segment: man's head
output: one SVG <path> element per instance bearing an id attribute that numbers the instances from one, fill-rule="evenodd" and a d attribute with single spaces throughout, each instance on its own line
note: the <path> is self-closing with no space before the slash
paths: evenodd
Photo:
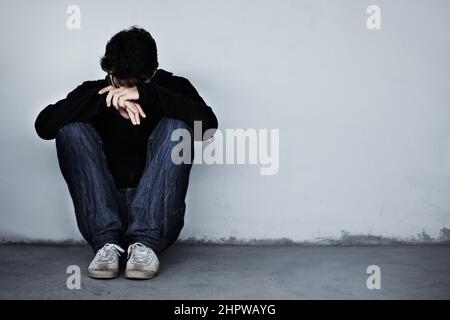
<path id="1" fill-rule="evenodd" d="M 106 50 L 104 55 L 101 59 L 101 67 L 110 77 L 111 83 L 116 86 L 133 86 L 139 83 L 145 82 L 150 80 L 154 74 L 158 66 L 157 49 L 155 41 L 149 33 L 143 29 L 136 27 L 131 28 L 121 31 L 112 37 L 108 42 L 106 46 Z"/>

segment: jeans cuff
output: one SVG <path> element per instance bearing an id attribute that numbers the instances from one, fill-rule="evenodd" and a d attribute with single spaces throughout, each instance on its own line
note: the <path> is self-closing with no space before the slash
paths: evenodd
<path id="1" fill-rule="evenodd" d="M 122 247 L 122 243 L 119 239 L 119 237 L 114 234 L 106 234 L 99 236 L 93 237 L 92 241 L 93 243 L 92 245 L 95 252 L 96 252 L 101 249 L 106 243 L 115 244 Z"/>
<path id="2" fill-rule="evenodd" d="M 155 253 L 155 254 L 159 255 L 160 251 L 158 247 L 154 242 L 151 238 L 143 236 L 136 236 L 131 238 L 130 238 L 127 243 L 127 245 L 131 245 L 138 242 L 152 249 Z"/>

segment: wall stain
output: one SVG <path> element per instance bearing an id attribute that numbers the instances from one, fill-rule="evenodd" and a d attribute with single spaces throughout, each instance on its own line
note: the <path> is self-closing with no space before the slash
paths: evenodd
<path id="1" fill-rule="evenodd" d="M 177 244 L 200 245 L 236 245 L 259 246 L 359 246 L 382 245 L 412 245 L 435 244 L 450 244 L 450 228 L 442 227 L 437 238 L 433 238 L 424 230 L 415 237 L 407 238 L 386 237 L 378 235 L 366 234 L 353 234 L 342 229 L 340 238 L 332 237 L 322 237 L 304 241 L 297 241 L 287 238 L 265 239 L 241 239 L 233 237 L 213 239 L 194 238 L 178 239 Z M 44 240 L 12 240 L 0 238 L 0 244 L 29 244 L 46 246 L 61 245 L 69 246 L 87 244 L 82 240 L 68 240 L 64 241 Z"/>

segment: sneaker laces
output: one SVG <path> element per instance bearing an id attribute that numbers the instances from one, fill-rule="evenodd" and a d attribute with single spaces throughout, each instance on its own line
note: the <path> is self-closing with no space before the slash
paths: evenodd
<path id="1" fill-rule="evenodd" d="M 128 259 L 130 259 L 130 256 L 133 261 L 134 262 L 142 264 L 146 264 L 150 263 L 153 258 L 153 254 L 154 254 L 152 249 L 147 247 L 141 243 L 135 243 L 128 247 Z"/>
<path id="2" fill-rule="evenodd" d="M 103 260 L 107 260 L 107 259 L 111 254 L 112 253 L 116 253 L 119 257 L 121 254 L 119 253 L 123 253 L 126 251 L 116 244 L 106 243 L 97 253 L 96 257 L 101 261 Z"/>

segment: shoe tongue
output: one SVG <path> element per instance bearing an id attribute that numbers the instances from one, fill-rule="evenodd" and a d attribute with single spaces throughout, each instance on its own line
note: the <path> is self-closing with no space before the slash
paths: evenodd
<path id="1" fill-rule="evenodd" d="M 135 243 L 134 242 L 134 246 L 141 247 L 147 247 L 145 245 L 139 242 Z"/>
<path id="2" fill-rule="evenodd" d="M 105 249 L 112 250 L 116 250 L 120 252 L 124 252 L 124 250 L 119 246 L 115 244 L 111 244 L 107 243 L 105 246 Z"/>
<path id="3" fill-rule="evenodd" d="M 131 248 L 132 250 L 136 249 L 140 251 L 144 251 L 144 250 L 148 249 L 144 244 L 140 243 L 134 243 Z"/>
<path id="4" fill-rule="evenodd" d="M 99 251 L 100 253 L 100 257 L 102 258 L 106 258 L 110 256 L 112 255 L 110 254 L 116 254 L 120 255 L 120 252 L 124 252 L 124 250 L 117 245 L 108 243 Z"/>

